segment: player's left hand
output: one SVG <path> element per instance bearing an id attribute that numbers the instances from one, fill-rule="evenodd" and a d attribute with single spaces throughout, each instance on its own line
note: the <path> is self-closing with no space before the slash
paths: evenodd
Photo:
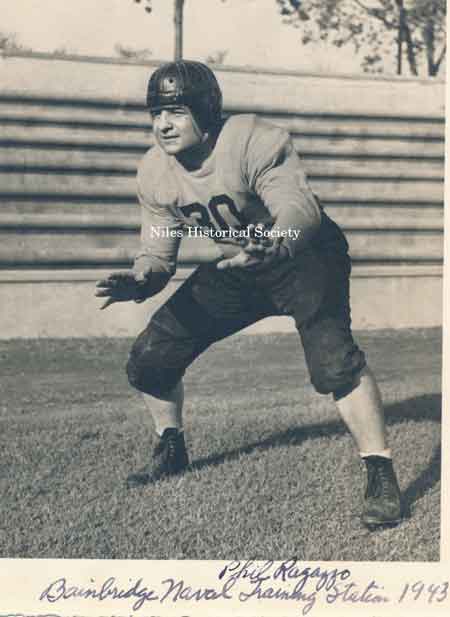
<path id="1" fill-rule="evenodd" d="M 136 275 L 133 271 L 125 271 L 123 272 L 115 272 L 111 274 L 105 279 L 99 281 L 96 286 L 97 290 L 95 294 L 98 297 L 106 297 L 107 299 L 100 308 L 102 310 L 114 303 L 140 299 L 140 292 L 145 279 Z"/>
<path id="2" fill-rule="evenodd" d="M 281 243 L 283 238 L 279 237 L 273 238 L 266 236 L 255 235 L 255 229 L 264 230 L 262 223 L 257 225 L 249 225 L 249 238 L 240 241 L 241 249 L 239 253 L 233 257 L 218 262 L 217 267 L 220 270 L 231 268 L 241 268 L 245 269 L 271 265 L 284 259 L 287 255 L 287 249 Z"/>

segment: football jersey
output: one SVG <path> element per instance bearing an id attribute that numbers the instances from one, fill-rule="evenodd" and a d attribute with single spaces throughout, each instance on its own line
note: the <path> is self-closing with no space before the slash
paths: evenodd
<path id="1" fill-rule="evenodd" d="M 141 250 L 136 259 L 144 259 L 154 270 L 171 274 L 175 271 L 177 254 L 184 229 L 200 229 L 217 241 L 245 228 L 251 223 L 263 222 L 272 227 L 272 234 L 282 236 L 282 241 L 291 256 L 306 247 L 320 225 L 321 209 L 308 183 L 302 164 L 286 131 L 251 114 L 231 116 L 223 124 L 212 152 L 199 169 L 188 171 L 173 156 L 169 156 L 157 145 L 149 150 L 140 164 L 137 176 L 138 196 L 142 209 Z"/>

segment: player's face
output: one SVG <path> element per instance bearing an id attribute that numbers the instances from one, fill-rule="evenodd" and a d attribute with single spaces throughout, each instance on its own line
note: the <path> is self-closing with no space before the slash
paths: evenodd
<path id="1" fill-rule="evenodd" d="M 177 107 L 169 107 L 154 111 L 152 115 L 153 119 L 153 129 L 157 142 L 166 153 L 171 155 L 175 155 L 200 145 L 204 140 L 204 136 L 195 122 L 188 108 L 182 106 Z"/>

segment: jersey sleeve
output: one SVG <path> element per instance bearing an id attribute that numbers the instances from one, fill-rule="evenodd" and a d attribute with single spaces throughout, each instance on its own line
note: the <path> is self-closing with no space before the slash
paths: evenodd
<path id="1" fill-rule="evenodd" d="M 320 226 L 321 212 L 319 205 L 308 183 L 305 172 L 288 133 L 282 129 L 258 119 L 256 120 L 246 145 L 245 158 L 245 170 L 249 186 L 261 199 L 275 221 L 272 229 L 281 235 L 285 234 L 283 242 L 292 257 L 306 247 Z M 297 230 L 299 234 L 289 234 L 289 230 Z"/>
<path id="2" fill-rule="evenodd" d="M 169 178 L 165 179 L 159 176 L 158 169 L 152 170 L 145 159 L 138 171 L 137 180 L 137 193 L 141 209 L 141 244 L 140 249 L 135 258 L 134 270 L 141 272 L 151 268 L 153 273 L 160 273 L 169 277 L 175 273 L 178 252 L 181 239 L 183 235 L 183 225 L 174 213 L 171 202 L 177 199 L 171 187 Z"/>

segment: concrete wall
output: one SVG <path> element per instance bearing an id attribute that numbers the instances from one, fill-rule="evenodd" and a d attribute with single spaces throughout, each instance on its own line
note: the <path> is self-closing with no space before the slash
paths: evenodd
<path id="1" fill-rule="evenodd" d="M 120 305 L 99 313 L 93 294 L 94 281 L 112 268 L 128 267 L 138 243 L 139 213 L 135 197 L 134 176 L 138 160 L 152 143 L 151 125 L 144 103 L 147 78 L 156 64 L 134 64 L 92 59 L 58 59 L 35 55 L 0 57 L 0 337 L 41 336 L 126 335 L 136 333 L 165 294 L 140 306 Z M 216 71 L 224 93 L 226 113 L 253 111 L 291 130 L 313 186 L 331 216 L 343 226 L 350 243 L 354 266 L 352 289 L 354 327 L 366 328 L 432 326 L 441 324 L 442 286 L 444 141 L 444 84 L 439 82 L 312 76 L 223 69 Z M 168 292 L 182 281 L 196 255 L 208 249 L 185 241 L 182 252 L 184 265 Z M 250 331 L 287 330 L 293 326 L 286 319 L 272 319 L 257 325 Z"/>

